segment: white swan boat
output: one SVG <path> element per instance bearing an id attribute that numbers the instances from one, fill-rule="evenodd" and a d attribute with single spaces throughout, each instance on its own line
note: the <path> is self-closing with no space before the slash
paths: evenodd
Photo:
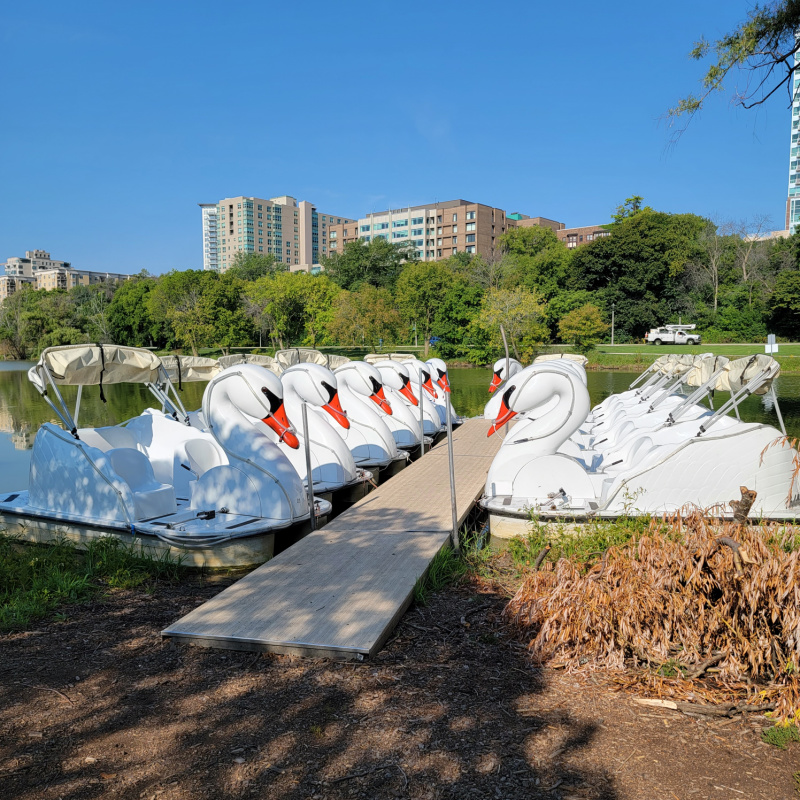
<path id="1" fill-rule="evenodd" d="M 222 566 L 261 562 L 271 555 L 275 531 L 308 524 L 310 513 L 306 495 L 298 476 L 282 453 L 263 437 L 260 442 L 241 421 L 244 414 L 264 420 L 264 426 L 284 432 L 288 428 L 279 380 L 251 382 L 246 391 L 214 394 L 219 403 L 204 401 L 204 413 L 212 425 L 209 433 L 192 425 L 162 361 L 148 350 L 114 345 L 75 345 L 45 349 L 28 377 L 65 427 L 45 422 L 37 433 L 32 452 L 28 488 L 0 494 L 0 513 L 6 521 L 53 531 L 80 530 L 89 538 L 110 533 L 158 550 L 161 544 L 179 551 L 190 563 Z M 123 424 L 97 428 L 79 427 L 80 403 L 84 386 L 99 386 L 102 398 L 104 384 L 139 383 L 147 387 L 163 409 L 150 409 Z M 182 381 L 207 377 L 218 367 L 179 359 Z M 75 410 L 69 410 L 58 387 L 66 385 L 78 386 Z M 209 385 L 232 387 L 240 379 L 220 372 Z M 318 514 L 327 514 L 331 506 L 319 500 L 315 505 Z M 227 417 L 223 425 L 218 419 L 224 404 Z"/>
<path id="2" fill-rule="evenodd" d="M 511 428 L 488 473 L 482 506 L 489 510 L 493 535 L 513 535 L 524 532 L 531 513 L 553 518 L 613 517 L 623 513 L 672 513 L 690 504 L 704 509 L 737 498 L 741 484 L 758 492 L 751 514 L 777 519 L 788 519 L 796 517 L 796 490 L 793 483 L 795 450 L 782 443 L 782 432 L 768 425 L 745 423 L 727 415 L 752 394 L 774 393 L 773 382 L 780 371 L 776 361 L 764 355 L 728 363 L 713 381 L 716 389 L 730 392 L 730 399 L 717 410 L 706 409 L 700 414 L 663 418 L 659 425 L 629 437 L 616 449 L 591 460 L 563 447 L 589 416 L 588 390 L 574 374 L 546 363 L 530 366 L 511 378 L 501 390 L 501 408 L 490 431 L 490 435 L 520 414 L 538 407 L 548 409 L 534 420 Z"/>
<path id="3" fill-rule="evenodd" d="M 391 477 L 408 464 L 408 454 L 399 450 L 387 422 L 394 414 L 392 405 L 386 395 L 381 374 L 374 366 L 362 361 L 350 361 L 334 370 L 338 385 L 340 401 L 350 423 L 349 428 L 338 431 L 350 449 L 356 464 L 371 471 L 375 480 Z"/>

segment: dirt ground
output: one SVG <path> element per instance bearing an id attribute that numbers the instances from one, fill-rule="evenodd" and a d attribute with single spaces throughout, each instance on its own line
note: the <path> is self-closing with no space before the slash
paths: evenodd
<path id="1" fill-rule="evenodd" d="M 760 742 L 763 718 L 712 721 L 634 705 L 630 696 L 614 691 L 603 674 L 571 675 L 532 667 L 522 646 L 508 635 L 499 621 L 505 598 L 466 588 L 444 590 L 407 614 L 377 659 L 357 664 L 162 645 L 159 630 L 223 588 L 224 582 L 159 588 L 155 593 L 116 592 L 96 604 L 69 608 L 68 619 L 0 637 L 0 797 L 6 800 L 56 800 L 60 798 L 129 798 L 133 800 L 193 800 L 197 798 L 459 798 L 547 798 L 551 800 L 683 800 L 800 797 L 792 774 L 800 771 L 800 744 L 783 751 Z"/>

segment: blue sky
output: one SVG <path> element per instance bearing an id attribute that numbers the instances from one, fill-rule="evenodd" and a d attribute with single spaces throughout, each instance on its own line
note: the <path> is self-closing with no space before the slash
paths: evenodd
<path id="1" fill-rule="evenodd" d="M 4 61 L 0 133 L 0 260 L 40 247 L 80 268 L 133 272 L 203 267 L 199 203 L 241 194 L 265 197 L 287 194 L 313 202 L 322 211 L 357 217 L 370 211 L 460 197 L 577 226 L 604 222 L 623 199 L 638 193 L 655 209 L 737 219 L 765 213 L 782 229 L 787 183 L 790 114 L 784 93 L 754 112 L 731 107 L 728 96 L 718 95 L 673 147 L 662 117 L 667 107 L 696 87 L 704 69 L 686 56 L 697 37 L 718 38 L 745 16 L 748 3 L 727 1 L 520 3 L 459 2 L 345 3 L 179 2 L 76 2 L 5 3 L 0 11 L 0 43 Z"/>

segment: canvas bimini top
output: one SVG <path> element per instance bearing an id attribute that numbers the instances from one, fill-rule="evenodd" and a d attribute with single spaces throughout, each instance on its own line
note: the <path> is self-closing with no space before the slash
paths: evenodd
<path id="1" fill-rule="evenodd" d="M 223 367 L 216 359 L 197 356 L 175 355 L 162 356 L 160 360 L 168 376 L 173 384 L 177 384 L 180 390 L 182 382 L 211 381 Z"/>
<path id="2" fill-rule="evenodd" d="M 158 401 L 166 412 L 188 424 L 189 418 L 173 386 L 169 375 L 160 358 L 147 349 L 113 344 L 80 344 L 46 348 L 42 353 L 38 362 L 28 372 L 28 378 L 69 431 L 76 439 L 83 386 L 99 386 L 101 401 L 106 402 L 102 386 L 123 383 L 135 383 L 145 385 Z M 78 386 L 78 391 L 74 413 L 69 411 L 58 387 L 65 385 Z"/>
<path id="3" fill-rule="evenodd" d="M 332 371 L 341 366 L 350 362 L 349 358 L 333 354 L 325 354 L 318 350 L 310 348 L 291 348 L 276 352 L 275 360 L 285 369 L 298 364 L 307 363 L 314 363 L 326 367 Z"/>
<path id="4" fill-rule="evenodd" d="M 153 383 L 157 381 L 162 362 L 155 354 L 147 349 L 109 344 L 80 344 L 46 348 L 42 353 L 38 362 L 28 372 L 29 381 L 42 393 L 48 384 L 83 386 L 123 383 Z"/>

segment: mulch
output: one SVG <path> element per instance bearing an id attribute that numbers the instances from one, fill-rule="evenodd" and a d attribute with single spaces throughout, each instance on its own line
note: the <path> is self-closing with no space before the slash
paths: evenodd
<path id="1" fill-rule="evenodd" d="M 507 597 L 481 585 L 451 588 L 433 595 L 427 606 L 411 608 L 377 658 L 358 664 L 162 644 L 159 630 L 222 589 L 225 580 L 156 587 L 155 592 L 117 591 L 92 604 L 67 608 L 67 619 L 0 636 L 0 796 L 12 800 L 46 800 L 111 797 L 138 800 L 198 800 L 202 798 L 367 798 L 608 800 L 797 797 L 794 773 L 800 772 L 800 745 L 782 751 L 761 742 L 764 717 L 709 719 L 638 706 L 601 671 L 542 670 L 533 666 L 525 648 L 500 621 Z"/>

